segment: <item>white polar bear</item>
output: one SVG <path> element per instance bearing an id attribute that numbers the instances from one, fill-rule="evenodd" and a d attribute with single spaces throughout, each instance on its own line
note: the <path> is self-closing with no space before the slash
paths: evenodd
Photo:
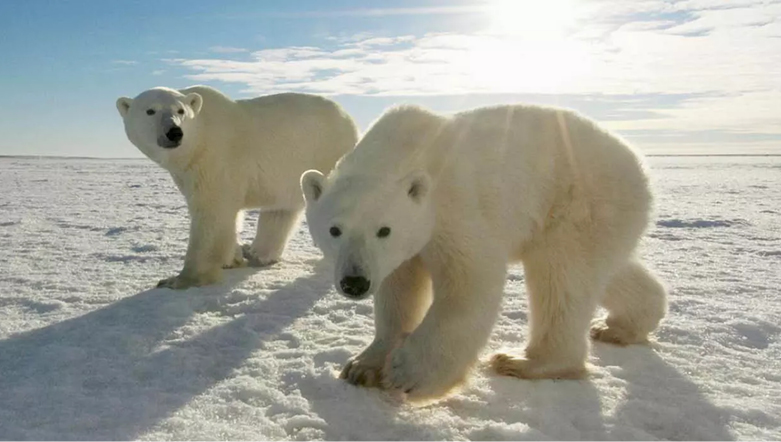
<path id="1" fill-rule="evenodd" d="M 123 119 L 127 136 L 143 153 L 168 171 L 187 202 L 191 221 L 189 240 L 183 269 L 178 276 L 162 280 L 158 285 L 178 289 L 214 283 L 221 279 L 222 268 L 245 265 L 245 254 L 253 265 L 269 265 L 279 259 L 304 207 L 299 185 L 300 174 L 311 168 L 330 170 L 339 158 L 355 146 L 358 132 L 353 121 L 335 102 L 313 95 L 287 93 L 234 101 L 213 88 L 194 86 L 179 91 L 166 88 L 154 88 L 143 92 L 134 99 L 118 98 L 116 105 Z M 237 245 L 237 229 L 241 224 L 244 209 L 261 208 L 256 237 L 252 244 L 244 250 Z"/>
<path id="2" fill-rule="evenodd" d="M 572 111 L 516 105 L 478 109 L 446 118 L 409 105 L 392 109 L 375 122 L 353 151 L 340 160 L 327 178 L 318 171 L 307 171 L 301 178 L 309 229 L 315 242 L 335 264 L 335 285 L 340 293 L 356 300 L 374 293 L 376 335 L 372 344 L 346 364 L 341 376 L 351 383 L 400 390 L 413 400 L 441 396 L 461 381 L 487 341 L 500 308 L 508 263 L 519 260 L 524 265 L 530 312 L 530 331 L 524 356 L 496 355 L 491 364 L 498 373 L 523 378 L 576 378 L 585 374 L 589 327 L 597 304 L 607 309 L 607 317 L 590 325 L 592 338 L 619 344 L 644 343 L 666 313 L 666 290 L 634 254 L 651 214 L 652 200 L 648 179 L 638 155 L 626 144 Z"/>

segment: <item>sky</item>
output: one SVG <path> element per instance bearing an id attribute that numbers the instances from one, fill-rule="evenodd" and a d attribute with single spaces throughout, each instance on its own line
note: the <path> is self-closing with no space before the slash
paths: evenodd
<path id="1" fill-rule="evenodd" d="M 287 91 L 324 94 L 341 103 L 363 130 L 389 106 L 399 103 L 415 103 L 445 114 L 484 105 L 523 102 L 574 108 L 620 134 L 646 153 L 781 153 L 781 0 L 468 0 L 446 1 L 435 0 L 370 2 L 357 0 L 225 1 L 191 0 L 180 4 L 140 0 L 126 2 L 17 0 L 0 3 L 0 155 L 51 155 L 105 157 L 142 157 L 126 138 L 115 103 L 120 96 L 133 97 L 154 86 L 181 88 L 199 83 L 216 87 L 236 99 Z"/>

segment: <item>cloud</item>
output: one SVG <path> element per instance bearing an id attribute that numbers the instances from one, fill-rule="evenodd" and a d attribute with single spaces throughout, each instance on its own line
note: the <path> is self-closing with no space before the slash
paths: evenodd
<path id="1" fill-rule="evenodd" d="M 777 49 L 777 42 L 767 36 L 771 24 L 763 27 L 747 26 L 735 29 L 716 28 L 706 35 L 693 32 L 696 28 L 676 26 L 661 31 L 648 26 L 619 28 L 597 42 L 586 39 L 567 39 L 539 42 L 514 37 L 485 34 L 427 34 L 420 37 L 374 38 L 339 44 L 335 48 L 309 47 L 291 47 L 261 50 L 251 53 L 249 61 L 224 58 L 182 60 L 177 63 L 191 71 L 187 78 L 202 81 L 220 81 L 245 84 L 247 92 L 262 93 L 292 89 L 327 94 L 415 95 L 481 92 L 611 93 L 680 93 L 766 89 L 779 86 L 779 76 L 768 75 L 781 67 L 781 53 Z"/>
<path id="2" fill-rule="evenodd" d="M 138 63 L 137 61 L 131 60 L 114 60 L 113 59 L 112 64 L 118 65 L 129 66 L 137 65 Z"/>
<path id="3" fill-rule="evenodd" d="M 164 74 L 164 73 L 168 71 L 161 69 L 160 70 L 156 70 L 152 71 L 152 75 L 157 76 Z"/>
<path id="4" fill-rule="evenodd" d="M 223 46 L 213 46 L 209 48 L 210 52 L 222 54 L 226 54 L 245 53 L 249 51 L 244 48 L 231 47 Z"/>
<path id="5" fill-rule="evenodd" d="M 540 48 L 536 44 L 490 35 L 428 34 L 421 37 L 408 36 L 372 38 L 341 44 L 331 50 L 318 47 L 292 47 L 262 50 L 251 53 L 251 60 L 209 59 L 180 60 L 175 63 L 192 71 L 187 77 L 199 81 L 220 81 L 245 84 L 249 93 L 264 93 L 292 89 L 325 94 L 417 95 L 480 92 L 523 92 L 544 90 L 557 93 L 559 84 L 581 70 L 570 65 L 582 59 L 581 48 L 567 44 L 552 43 Z"/>
<path id="6" fill-rule="evenodd" d="M 611 128 L 618 129 L 649 130 L 686 130 L 703 131 L 716 129 L 724 131 L 741 132 L 749 132 L 781 135 L 778 118 L 781 113 L 781 89 L 760 91 L 747 91 L 728 94 L 696 97 L 681 103 L 673 108 L 663 110 L 661 118 L 645 120 L 627 120 L 608 123 Z"/>
<path id="7" fill-rule="evenodd" d="M 493 32 L 387 36 L 359 35 L 355 37 L 331 40 L 335 45 L 275 48 L 249 53 L 250 60 L 226 57 L 182 60 L 179 64 L 191 71 L 188 78 L 203 81 L 220 81 L 244 84 L 246 93 L 261 93 L 293 89 L 328 94 L 424 95 L 429 94 L 500 92 L 597 93 L 676 93 L 771 89 L 779 86 L 779 76 L 770 75 L 781 67 L 781 51 L 777 50 L 777 36 L 781 36 L 781 4 L 757 0 L 738 0 L 727 9 L 721 3 L 709 0 L 693 0 L 674 3 L 658 0 L 627 2 L 612 0 L 592 0 L 577 3 L 580 7 L 572 13 L 575 21 L 568 35 L 538 40 L 527 35 L 501 35 Z M 408 10 L 359 10 L 365 14 L 402 13 Z M 437 8 L 413 8 L 416 13 L 443 13 Z M 455 13 L 464 9 L 454 6 L 445 10 Z"/>
<path id="8" fill-rule="evenodd" d="M 186 78 L 200 82 L 226 82 L 240 85 L 243 93 L 254 95 L 293 90 L 330 95 L 421 96 L 468 94 L 574 94 L 586 96 L 611 95 L 615 96 L 688 94 L 694 98 L 667 109 L 647 108 L 609 121 L 617 129 L 654 130 L 751 130 L 767 133 L 780 133 L 775 116 L 781 115 L 781 51 L 777 50 L 781 29 L 781 2 L 737 0 L 727 5 L 717 0 L 687 0 L 683 1 L 643 0 L 632 2 L 613 0 L 591 0 L 579 2 L 563 35 L 503 34 L 489 30 L 473 33 L 432 33 L 421 35 L 378 36 L 364 33 L 352 37 L 328 38 L 322 45 L 275 48 L 243 53 L 240 60 L 228 53 L 216 58 L 172 59 L 167 62 L 187 70 Z M 380 9 L 352 11 L 363 15 L 467 13 L 463 7 L 444 8 Z"/>

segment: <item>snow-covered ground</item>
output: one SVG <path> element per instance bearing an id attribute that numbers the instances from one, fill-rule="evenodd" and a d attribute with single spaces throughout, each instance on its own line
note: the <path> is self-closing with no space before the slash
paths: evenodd
<path id="1" fill-rule="evenodd" d="M 180 292 L 152 288 L 157 281 L 180 270 L 187 239 L 187 216 L 183 201 L 165 172 L 147 160 L 0 159 L 0 439 L 751 439 L 781 439 L 781 157 L 650 157 L 658 198 L 658 220 L 644 240 L 644 255 L 671 287 L 670 312 L 652 347 L 617 348 L 597 343 L 592 350 L 593 375 L 584 381 L 528 381 L 499 377 L 480 365 L 460 392 L 425 408 L 396 404 L 383 392 L 352 387 L 335 378 L 342 364 L 372 339 L 372 301 L 353 302 L 337 295 L 303 225 L 281 263 L 270 268 L 227 271 L 224 284 Z M 499 348 L 522 349 L 527 323 L 522 270 L 513 266 L 507 282 L 504 309 L 483 360 Z M 243 238 L 248 241 L 255 225 L 250 213 Z"/>

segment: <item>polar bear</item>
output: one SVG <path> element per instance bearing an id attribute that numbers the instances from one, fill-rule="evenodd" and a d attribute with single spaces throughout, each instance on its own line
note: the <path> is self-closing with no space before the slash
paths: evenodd
<path id="1" fill-rule="evenodd" d="M 406 394 L 409 400 L 426 399 L 443 395 L 463 380 L 487 341 L 500 308 L 508 263 L 519 261 L 524 265 L 530 315 L 530 330 L 523 356 L 496 355 L 490 363 L 498 373 L 527 379 L 582 377 L 586 372 L 589 328 L 593 339 L 624 345 L 644 342 L 666 313 L 666 292 L 663 284 L 640 262 L 635 250 L 650 218 L 652 195 L 642 159 L 624 142 L 571 110 L 509 104 L 443 116 L 415 106 L 399 106 L 384 113 L 327 177 L 315 169 L 301 175 L 309 229 L 314 242 L 333 263 L 336 290 L 352 300 L 374 295 L 375 337 L 371 345 L 347 363 L 340 376 L 352 384 L 383 387 Z M 608 311 L 606 318 L 591 322 L 598 304 Z"/>
<path id="2" fill-rule="evenodd" d="M 341 156 L 354 147 L 357 140 L 357 129 L 352 119 L 333 101 L 313 95 L 286 93 L 234 101 L 215 89 L 203 85 L 179 90 L 160 87 L 144 91 L 134 99 L 122 97 L 116 103 L 130 141 L 147 156 L 168 171 L 186 200 L 191 221 L 189 239 L 183 270 L 177 276 L 161 280 L 157 286 L 178 289 L 220 282 L 223 268 L 243 266 L 248 258 L 251 265 L 262 266 L 274 263 L 279 259 L 304 207 L 298 180 L 305 170 L 313 168 L 330 170 Z M 250 246 L 242 248 L 237 245 L 237 230 L 241 224 L 244 209 L 260 208 L 257 235 Z"/>

